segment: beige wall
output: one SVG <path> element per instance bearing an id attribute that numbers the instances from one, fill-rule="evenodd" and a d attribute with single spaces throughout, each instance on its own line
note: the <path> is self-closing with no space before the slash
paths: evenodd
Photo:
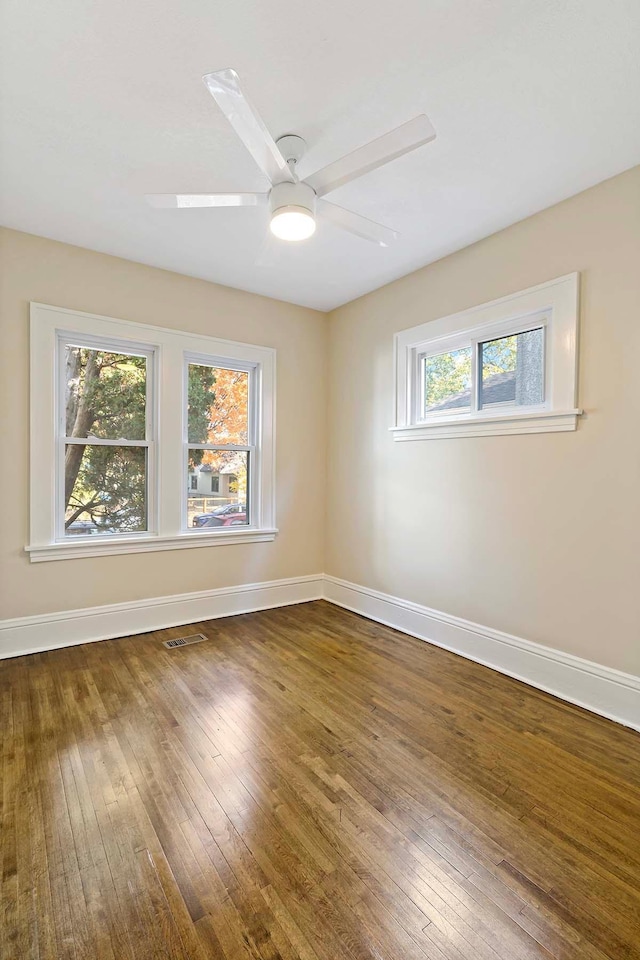
<path id="1" fill-rule="evenodd" d="M 640 672 L 640 166 L 335 311 L 330 318 L 327 573 L 636 674 Z M 392 340 L 395 332 L 574 271 L 582 271 L 579 404 L 586 412 L 574 433 L 394 443 L 388 431 L 392 416 Z"/>
<path id="2" fill-rule="evenodd" d="M 13 231 L 2 231 L 0 254 L 0 402 L 2 430 L 0 490 L 0 619 L 322 572 L 324 554 L 323 496 L 324 490 L 326 317 L 321 313 Z M 277 348 L 277 520 L 280 532 L 276 542 L 31 564 L 23 550 L 28 538 L 28 305 L 30 300 L 121 318 L 269 346 Z"/>

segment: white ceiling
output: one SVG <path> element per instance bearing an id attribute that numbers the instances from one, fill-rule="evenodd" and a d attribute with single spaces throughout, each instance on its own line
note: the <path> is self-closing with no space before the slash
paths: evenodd
<path id="1" fill-rule="evenodd" d="M 4 47 L 0 77 L 3 91 L 0 219 L 4 225 L 326 311 L 640 162 L 640 2 L 633 0 L 300 0 L 2 0 Z M 274 137 L 295 131 L 306 139 L 310 148 L 299 170 L 303 176 L 424 111 L 439 133 L 436 141 L 333 193 L 330 199 L 402 232 L 401 239 L 386 250 L 321 223 L 313 239 L 294 246 L 269 238 L 265 209 L 150 210 L 142 199 L 145 192 L 261 191 L 269 186 L 201 83 L 203 73 L 230 66 L 238 71 L 246 93 L 260 111 Z"/>

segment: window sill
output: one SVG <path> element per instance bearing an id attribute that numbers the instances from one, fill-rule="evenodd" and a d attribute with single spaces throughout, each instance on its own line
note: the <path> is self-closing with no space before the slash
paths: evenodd
<path id="1" fill-rule="evenodd" d="M 539 411 L 531 413 L 478 415 L 471 417 L 444 417 L 413 425 L 392 427 L 394 441 L 426 440 L 539 433 L 575 431 L 577 427 L 577 419 L 582 411 L 578 409 L 563 411 Z"/>
<path id="2" fill-rule="evenodd" d="M 273 541 L 279 531 L 275 528 L 263 529 L 251 529 L 201 533 L 185 533 L 174 536 L 165 536 L 115 537 L 98 541 L 98 537 L 86 538 L 78 538 L 72 542 L 64 542 L 42 545 L 32 545 L 25 547 L 31 562 L 40 562 L 160 551 Z"/>

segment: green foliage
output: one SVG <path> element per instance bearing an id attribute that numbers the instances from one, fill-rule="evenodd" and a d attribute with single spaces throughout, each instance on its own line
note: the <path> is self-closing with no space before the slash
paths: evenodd
<path id="1" fill-rule="evenodd" d="M 213 390 L 216 380 L 213 368 L 205 365 L 189 364 L 188 383 L 188 436 L 190 442 L 205 443 L 209 440 L 210 413 L 211 407 L 215 400 L 215 394 Z M 197 450 L 190 450 L 190 463 L 193 468 L 202 462 L 203 451 Z"/>
<path id="2" fill-rule="evenodd" d="M 508 372 L 515 371 L 516 367 L 517 347 L 518 335 L 512 335 L 482 344 L 482 373 L 484 381 L 493 376 Z"/>
<path id="3" fill-rule="evenodd" d="M 471 384 L 471 348 L 461 348 L 461 349 L 433 356 L 427 357 L 425 361 L 425 399 L 427 408 L 437 405 L 452 396 L 470 388 Z"/>
<path id="4" fill-rule="evenodd" d="M 208 442 L 208 435 L 210 420 L 210 410 L 215 398 L 213 387 L 216 380 L 213 368 L 205 365 L 189 364 L 188 385 L 188 434 L 190 442 L 203 443 Z"/>
<path id="5" fill-rule="evenodd" d="M 102 446 L 86 445 L 84 454 L 67 510 L 67 526 L 76 519 L 93 521 L 97 526 L 109 531 L 132 532 L 146 529 L 146 452 L 144 448 L 135 447 Z"/>
<path id="6" fill-rule="evenodd" d="M 67 400 L 67 431 L 70 436 L 81 405 L 91 411 L 91 423 L 85 433 L 104 439 L 145 440 L 146 384 L 146 358 L 91 350 L 84 348 L 68 348 L 75 355 L 69 359 L 74 364 L 76 375 L 68 385 Z"/>

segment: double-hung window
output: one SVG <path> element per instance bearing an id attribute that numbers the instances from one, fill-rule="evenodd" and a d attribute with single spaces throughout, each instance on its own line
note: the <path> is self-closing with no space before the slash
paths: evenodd
<path id="1" fill-rule="evenodd" d="M 274 475 L 275 352 L 271 348 L 238 343 L 37 304 L 31 304 L 31 505 L 29 554 L 34 561 L 269 540 L 275 538 Z"/>
<path id="2" fill-rule="evenodd" d="M 154 349 L 143 346 L 128 345 L 58 332 L 57 340 L 57 431 L 55 477 L 56 508 L 55 513 L 56 539 L 90 535 L 147 533 L 149 517 L 153 515 L 156 419 L 154 415 Z"/>
<path id="3" fill-rule="evenodd" d="M 407 330 L 396 336 L 396 422 L 392 428 L 395 440 L 408 440 L 572 430 L 576 428 L 576 375 L 578 276 L 574 274 L 493 302 Z"/>

